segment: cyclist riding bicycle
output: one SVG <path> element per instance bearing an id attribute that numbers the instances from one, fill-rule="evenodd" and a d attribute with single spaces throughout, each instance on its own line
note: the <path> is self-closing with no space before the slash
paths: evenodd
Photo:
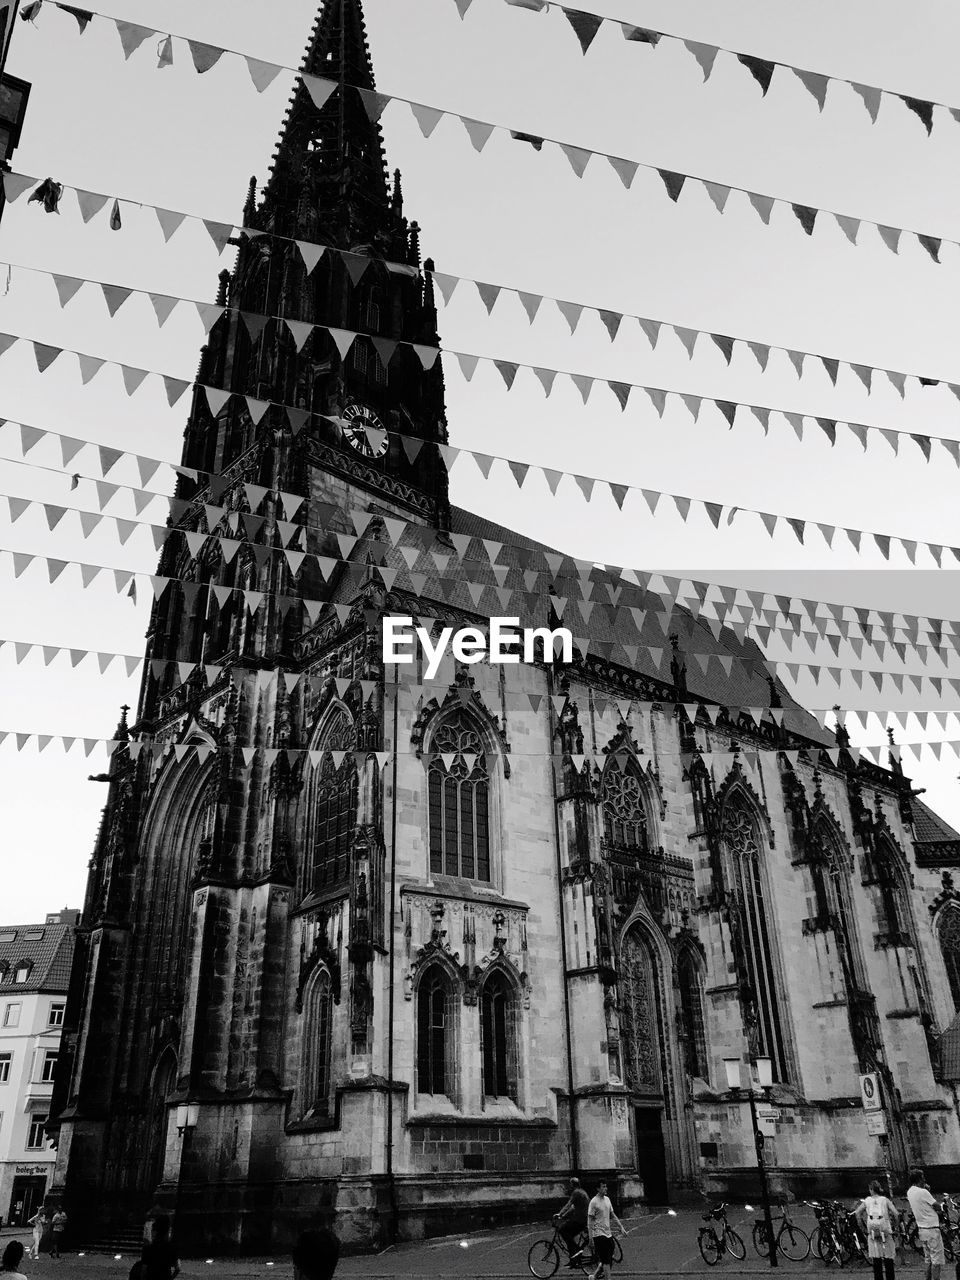
<path id="1" fill-rule="evenodd" d="M 568 1268 L 577 1268 L 582 1250 L 582 1238 L 587 1229 L 588 1218 L 589 1198 L 577 1178 L 572 1178 L 569 1183 L 570 1195 L 566 1203 L 553 1220 L 559 1224 L 559 1232 L 566 1245 L 569 1256 Z"/>

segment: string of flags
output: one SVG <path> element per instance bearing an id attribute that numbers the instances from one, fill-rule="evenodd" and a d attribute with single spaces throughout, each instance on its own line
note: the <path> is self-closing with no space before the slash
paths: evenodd
<path id="1" fill-rule="evenodd" d="M 174 680 L 180 685 L 202 680 L 210 688 L 229 678 L 235 686 L 248 673 L 232 665 L 150 658 L 134 655 L 0 638 L 0 652 L 6 646 L 16 665 L 23 665 L 33 656 L 42 658 L 44 667 L 51 667 L 58 658 L 68 658 L 72 670 L 91 658 L 100 675 L 106 675 L 115 662 L 120 664 L 127 678 L 139 675 L 147 668 L 155 680 Z M 786 708 L 766 705 L 711 702 L 688 696 L 682 700 L 622 698 L 591 691 L 591 705 L 600 718 L 614 708 L 624 722 L 633 714 L 648 714 L 656 708 L 671 716 L 681 708 L 693 723 L 701 716 L 715 726 L 722 715 L 735 712 L 750 717 L 757 726 L 767 721 L 783 728 Z M 299 686 L 313 696 L 332 684 L 341 700 L 356 686 L 366 704 L 377 686 L 390 690 L 398 689 L 415 700 L 437 697 L 437 682 L 383 679 L 379 681 L 357 680 L 278 668 L 255 672 L 258 692 L 273 688 L 290 696 Z M 937 710 L 906 708 L 893 709 L 880 702 L 845 709 L 844 716 L 866 722 L 867 715 L 883 716 L 905 732 L 912 716 L 923 732 L 937 725 L 946 732 L 949 715 L 960 716 L 960 706 Z M 503 689 L 499 695 L 508 709 L 539 711 L 547 698 L 559 716 L 566 700 L 565 695 L 552 695 Z M 828 727 L 828 719 L 838 711 L 835 705 L 819 708 L 804 706 L 803 710 Z M 960 696 L 960 679 L 947 682 Z"/>
<path id="2" fill-rule="evenodd" d="M 853 373 L 869 394 L 874 391 L 874 377 L 882 374 L 904 400 L 909 381 L 924 389 L 943 385 L 960 401 L 960 384 L 925 374 L 900 371 L 814 352 L 782 347 L 757 340 L 679 325 L 674 322 L 594 306 L 447 272 L 425 270 L 316 241 L 301 240 L 241 224 L 223 224 L 196 214 L 177 212 L 124 197 L 114 197 L 69 187 L 76 195 L 83 220 L 87 222 L 111 201 L 154 213 L 167 243 L 187 220 L 203 224 L 219 255 L 237 236 L 295 244 L 309 276 L 327 252 L 342 258 L 355 286 L 367 271 L 374 263 L 393 273 L 430 277 L 446 307 L 459 286 L 474 288 L 489 316 L 500 298 L 514 294 L 532 325 L 545 304 L 555 304 L 575 334 L 585 315 L 596 314 L 611 342 L 615 341 L 624 322 L 636 320 L 652 349 L 656 348 L 664 330 L 670 330 L 691 359 L 700 338 L 714 342 L 729 366 L 738 348 L 747 350 L 765 373 L 771 354 L 782 353 L 800 379 L 810 362 L 819 363 L 834 386 L 841 368 Z M 33 186 L 39 190 L 48 181 L 13 172 L 0 174 L 8 200 L 14 202 Z M 179 300 L 157 293 L 149 293 L 161 327 Z M 69 301 L 76 278 L 60 276 L 56 287 Z M 911 433 L 882 430 L 893 448 L 892 437 Z M 199 303 L 205 309 L 213 304 Z"/>
<path id="3" fill-rule="evenodd" d="M 441 353 L 456 358 L 465 379 L 471 381 L 479 364 L 496 367 L 509 391 L 521 370 L 534 372 L 546 396 L 551 396 L 558 378 L 576 386 L 585 406 L 597 385 L 608 388 L 624 413 L 634 390 L 647 394 L 662 419 L 667 402 L 681 401 L 697 422 L 705 403 L 718 409 L 731 430 L 737 423 L 737 410 L 748 411 L 768 436 L 771 415 L 778 414 L 786 420 L 802 442 L 813 421 L 834 447 L 838 430 L 848 429 L 866 452 L 869 443 L 883 440 L 898 456 L 901 440 L 916 444 L 927 463 L 936 444 L 960 467 L 960 439 L 886 428 L 871 423 L 848 423 L 832 418 L 800 414 L 785 409 L 688 394 L 682 392 L 480 356 L 440 346 L 412 343 L 384 336 L 314 324 L 283 316 L 244 311 L 238 308 L 144 290 L 10 263 L 8 269 L 26 271 L 52 279 L 61 309 L 65 309 L 87 285 L 100 292 L 111 319 L 132 296 L 148 298 L 160 329 L 180 305 L 195 310 L 206 334 L 226 314 L 239 316 L 252 342 L 260 341 L 268 323 L 283 325 L 299 352 L 316 333 L 328 333 L 334 340 L 341 358 L 345 360 L 357 338 L 371 341 L 386 369 L 399 348 L 412 348 L 425 371 L 432 368 Z M 842 361 L 781 348 L 800 379 L 806 358 L 819 360 L 835 387 Z M 883 372 L 903 399 L 909 375 L 849 365 L 870 393 L 874 372 Z M 701 331 L 670 327 L 691 360 Z M 556 302 L 575 334 L 585 308 L 579 303 Z M 731 365 L 736 339 L 710 333 L 710 337 Z M 501 291 L 499 286 L 478 285 L 489 315 Z M 657 345 L 663 324 L 643 320 L 639 321 L 653 349 Z M 763 372 L 774 348 L 748 342 Z M 943 383 L 959 400 L 960 384 Z M 918 378 L 920 385 L 936 385 L 938 380 Z M 531 323 L 536 313 L 526 307 Z M 615 337 L 612 324 L 604 327 Z M 362 270 L 355 275 L 354 283 L 363 276 Z"/>
<path id="4" fill-rule="evenodd" d="M 356 606 L 233 585 L 206 584 L 173 577 L 1 549 L 0 555 L 11 555 L 15 576 L 20 577 L 34 562 L 45 566 L 51 585 L 70 567 L 79 567 L 82 587 L 89 588 L 101 573 L 112 576 L 117 592 L 137 601 L 137 582 L 153 601 L 159 601 L 172 583 L 178 583 L 189 606 L 206 586 L 221 610 L 232 600 L 254 616 L 267 600 L 275 600 L 282 616 L 302 607 L 314 626 L 325 609 L 331 610 L 344 628 L 357 617 Z M 869 678 L 882 695 L 886 679 L 900 695 L 910 688 L 920 695 L 927 687 L 939 698 L 952 683 L 952 677 L 832 665 L 805 660 L 766 659 L 759 651 L 756 658 L 730 653 L 683 651 L 684 660 L 699 667 L 706 677 L 715 665 L 723 678 L 729 678 L 733 669 L 767 680 L 771 666 L 797 680 L 802 670 L 817 683 L 826 676 L 839 690 L 847 677 L 861 690 Z M 672 650 L 661 645 L 629 644 L 620 640 L 603 640 L 573 633 L 573 645 L 585 659 L 589 653 L 606 660 L 624 660 L 634 668 L 642 656 L 656 672 L 671 677 Z M 649 614 L 642 609 L 614 610 L 607 606 L 581 603 L 580 612 L 585 620 L 604 616 L 628 626 L 630 620 L 640 636 Z M 458 596 L 461 585 L 465 586 L 477 606 L 487 586 L 462 582 L 456 574 L 441 580 L 434 589 L 445 598 Z M 510 588 L 492 588 L 504 609 L 523 594 Z M 743 640 L 749 625 L 717 624 L 708 623 L 718 640 L 724 626 Z M 370 565 L 364 567 L 392 584 L 399 570 Z M 949 673 L 948 652 L 914 645 L 917 654 L 936 653 Z M 693 632 L 694 618 L 679 616 L 675 629 Z M 650 614 L 650 622 L 665 626 L 663 613 Z M 566 602 L 551 596 L 548 601 L 555 608 L 566 609 Z M 415 574 L 409 576 L 417 596 L 423 595 Z M 436 619 L 421 617 L 421 625 L 436 626 Z M 899 645 L 890 646 L 904 659 Z"/>
<path id="5" fill-rule="evenodd" d="M 718 620 L 761 618 L 774 628 L 781 617 L 794 620 L 793 630 L 783 632 L 784 638 L 802 634 L 797 623 L 808 621 L 818 629 L 812 634 L 823 638 L 833 624 L 845 640 L 855 625 L 867 640 L 875 632 L 894 640 L 902 629 L 911 644 L 926 632 L 938 638 L 960 628 L 960 622 L 811 600 L 798 600 L 795 607 L 791 596 L 646 573 L 636 583 L 646 591 L 658 592 L 668 604 L 675 601 L 705 619 L 713 606 L 707 597 L 715 593 Z M 209 497 L 216 502 L 239 481 L 40 428 L 0 419 L 0 429 L 7 424 L 18 430 L 23 458 L 44 439 L 58 440 L 64 469 L 13 459 L 7 461 L 71 477 L 72 489 L 85 479 L 93 485 L 102 511 L 121 492 L 130 494 L 137 515 L 158 498 L 168 505 L 174 521 L 186 519 L 194 508 L 193 502 L 106 479 L 124 457 L 135 462 L 144 485 L 165 465 L 176 474 L 210 489 Z M 542 555 L 543 570 L 535 569 L 527 547 L 454 533 L 445 535 L 454 544 L 461 567 L 467 563 L 471 544 L 484 547 L 473 554 L 481 566 L 488 563 L 498 576 L 504 568 L 495 562 L 503 550 L 523 553 L 524 586 L 536 591 L 542 573 L 545 587 L 572 577 L 568 592 L 590 599 L 592 584 L 582 576 L 595 566 L 557 553 L 547 562 Z M 292 546 L 299 528 L 325 534 L 326 525 L 293 522 L 306 496 L 243 483 L 244 497 L 253 515 L 268 497 L 278 508 L 277 531 L 286 547 Z M 437 535 L 429 528 L 394 517 L 386 517 L 383 524 L 393 547 L 408 535 L 418 540 L 424 552 L 439 545 Z M 66 471 L 86 447 L 96 453 L 102 479 Z M 359 538 L 371 519 L 364 511 L 347 511 Z M 229 511 L 232 532 L 239 532 L 241 512 Z M 445 545 L 435 566 L 443 572 L 450 558 Z M 336 509 L 317 504 L 329 520 Z M 633 571 L 612 567 L 612 572 L 635 575 Z M 776 609 L 767 604 L 768 599 L 775 599 Z M 651 585 L 661 579 L 662 587 Z"/>
<path id="6" fill-rule="evenodd" d="M 695 59 L 702 72 L 705 83 L 709 80 L 719 54 L 726 54 L 745 68 L 760 87 L 761 95 L 765 98 L 776 71 L 789 72 L 802 84 L 822 112 L 830 85 L 848 86 L 862 103 L 872 123 L 876 123 L 883 97 L 899 101 L 920 120 L 929 136 L 934 122 L 934 109 L 938 108 L 960 124 L 960 108 L 836 76 L 801 68 L 791 63 L 763 58 L 656 29 L 638 26 L 630 22 L 581 10 L 554 0 L 504 0 L 508 6 L 545 13 L 554 10 L 562 13 L 575 35 L 584 56 L 588 54 L 602 28 L 620 28 L 623 39 L 639 47 L 656 49 L 664 42 L 679 44 Z M 453 0 L 462 19 L 470 9 L 474 0 Z"/>
<path id="7" fill-rule="evenodd" d="M 670 199 L 676 203 L 685 185 L 701 186 L 719 215 L 725 212 L 731 193 L 743 194 L 766 226 L 776 206 L 789 209 L 807 235 L 811 235 L 819 217 L 834 219 L 846 238 L 854 245 L 863 226 L 875 227 L 883 244 L 894 254 L 899 254 L 903 236 L 915 239 L 932 261 L 939 264 L 942 245 L 960 246 L 959 241 L 786 199 L 686 173 L 665 169 L 650 163 L 595 150 L 483 120 L 402 97 L 266 63 L 228 49 L 178 36 L 187 42 L 195 68 L 202 75 L 226 55 L 244 58 L 255 84 L 259 78 L 267 87 L 283 69 L 299 75 L 318 110 L 323 108 L 335 92 L 349 90 L 359 95 L 370 120 L 377 124 L 392 103 L 409 108 L 425 140 L 431 138 L 445 116 L 461 124 L 475 150 L 481 154 L 494 133 L 532 146 L 539 153 L 547 146 L 558 148 L 578 179 L 582 179 L 591 159 L 607 163 L 626 188 L 631 189 L 640 170 L 658 174 Z M 86 10 L 88 21 L 97 18 L 115 25 L 125 59 L 149 39 L 161 36 L 159 66 L 173 64 L 173 37 L 157 30 Z M 59 0 L 34 0 L 33 17 L 43 2 L 60 8 Z"/>
<path id="8" fill-rule="evenodd" d="M 69 752 L 79 745 L 87 758 L 100 746 L 111 759 L 121 748 L 135 763 L 142 757 L 159 761 L 170 755 L 178 764 L 193 759 L 206 764 L 212 756 L 221 754 L 240 759 L 247 768 L 259 759 L 269 769 L 282 760 L 287 767 L 331 768 L 337 772 L 349 759 L 360 769 L 374 762 L 381 771 L 394 758 L 414 757 L 422 760 L 425 766 L 437 760 L 450 770 L 461 757 L 466 762 L 470 753 L 398 751 L 357 751 L 284 747 L 242 746 L 219 749 L 210 742 L 183 742 L 145 737 L 132 740 L 93 738 L 74 735 L 30 733 L 0 729 L 0 745 L 10 741 L 19 753 L 34 744 L 39 754 L 51 746 Z M 704 758 L 715 768 L 730 768 L 736 761 L 757 768 L 761 757 L 783 757 L 795 768 L 801 761 L 840 767 L 841 756 L 848 756 L 858 765 L 863 757 L 878 764 L 884 756 L 899 760 L 904 752 L 912 752 L 920 762 L 924 749 L 938 762 L 946 749 L 960 758 L 960 741 L 923 741 L 895 745 L 832 747 L 814 743 L 800 748 L 737 745 L 735 749 L 705 745 L 696 752 L 678 753 L 684 768 Z M 599 752 L 569 753 L 521 752 L 510 750 L 510 760 L 549 760 L 560 766 L 570 762 L 580 773 L 585 767 L 602 769 L 610 756 Z"/>
<path id="9" fill-rule="evenodd" d="M 765 98 L 776 70 L 791 73 L 803 85 L 822 113 L 830 85 L 846 85 L 859 97 L 872 123 L 876 123 L 883 98 L 898 100 L 921 121 L 928 136 L 932 133 L 935 108 L 939 108 L 955 121 L 960 122 L 960 108 L 834 75 L 808 70 L 780 60 L 767 59 L 586 11 L 551 0 L 505 0 L 512 7 L 545 12 L 556 10 L 563 14 L 574 33 L 585 57 L 604 26 L 620 28 L 624 41 L 655 50 L 664 41 L 681 45 L 696 61 L 707 83 L 720 53 L 729 55 L 748 71 Z M 298 73 L 293 68 L 255 58 L 237 51 L 151 28 L 55 0 L 32 0 L 20 10 L 23 20 L 35 22 L 44 4 L 63 10 L 76 20 L 81 36 L 94 19 L 115 25 L 125 60 L 149 40 L 157 40 L 158 69 L 175 64 L 175 41 L 188 47 L 191 62 L 198 74 L 205 74 L 225 56 L 242 60 L 258 93 L 264 92 L 282 72 Z M 453 0 L 461 18 L 465 17 L 474 0 Z"/>

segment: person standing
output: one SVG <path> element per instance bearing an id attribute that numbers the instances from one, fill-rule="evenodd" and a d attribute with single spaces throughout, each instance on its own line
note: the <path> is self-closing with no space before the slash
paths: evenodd
<path id="1" fill-rule="evenodd" d="M 51 1220 L 51 1257 L 59 1260 L 61 1256 L 61 1247 L 63 1236 L 67 1223 L 67 1215 L 62 1207 L 58 1207 Z"/>
<path id="2" fill-rule="evenodd" d="M 589 1198 L 577 1178 L 571 1178 L 569 1185 L 570 1194 L 566 1203 L 554 1219 L 559 1224 L 559 1233 L 566 1244 L 569 1257 L 568 1267 L 573 1268 L 578 1266 L 582 1251 L 581 1237 L 587 1229 L 589 1204 Z"/>
<path id="3" fill-rule="evenodd" d="M 590 1202 L 588 1209 L 588 1231 L 590 1241 L 598 1266 L 591 1276 L 591 1280 L 598 1280 L 608 1274 L 612 1279 L 613 1265 L 614 1241 L 612 1231 L 615 1226 L 624 1237 L 627 1232 L 615 1214 L 611 1203 L 607 1195 L 607 1181 L 601 1181 L 596 1194 Z"/>
<path id="4" fill-rule="evenodd" d="M 940 1274 L 945 1258 L 942 1234 L 940 1228 L 940 1216 L 937 1201 L 930 1191 L 922 1169 L 912 1169 L 910 1175 L 910 1185 L 906 1193 L 908 1202 L 917 1224 L 919 1237 L 925 1260 L 925 1280 L 940 1280 Z"/>
<path id="5" fill-rule="evenodd" d="M 27 1223 L 33 1228 L 32 1243 L 28 1256 L 35 1260 L 39 1258 L 41 1242 L 49 1224 L 49 1219 L 44 1208 L 41 1206 L 37 1213 Z"/>
<path id="6" fill-rule="evenodd" d="M 869 1185 L 869 1192 L 856 1210 L 856 1215 L 865 1227 L 867 1238 L 868 1254 L 873 1266 L 874 1280 L 895 1280 L 895 1252 L 894 1229 L 899 1216 L 896 1208 L 885 1194 L 879 1181 L 874 1180 Z"/>
<path id="7" fill-rule="evenodd" d="M 154 1220 L 153 1239 L 143 1247 L 138 1274 L 142 1280 L 175 1280 L 181 1270 L 175 1248 L 170 1238 L 171 1226 L 170 1218 L 165 1215 L 159 1215 Z"/>

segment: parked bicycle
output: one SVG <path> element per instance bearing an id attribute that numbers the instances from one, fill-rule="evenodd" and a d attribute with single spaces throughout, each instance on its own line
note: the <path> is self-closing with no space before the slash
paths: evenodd
<path id="1" fill-rule="evenodd" d="M 809 1235 L 792 1221 L 788 1214 L 786 1202 L 782 1199 L 779 1204 L 780 1213 L 773 1218 L 774 1247 L 782 1253 L 787 1260 L 799 1262 L 805 1260 L 809 1255 L 811 1248 L 811 1241 Z M 752 1231 L 752 1238 L 754 1247 L 759 1257 L 770 1257 L 770 1242 L 765 1217 L 755 1221 Z"/>
<path id="2" fill-rule="evenodd" d="M 577 1248 L 571 1256 L 566 1242 L 559 1230 L 559 1226 L 555 1221 L 552 1239 L 542 1238 L 533 1244 L 528 1253 L 528 1267 L 531 1273 L 540 1280 L 549 1280 L 557 1271 L 562 1261 L 575 1257 L 575 1266 L 582 1270 L 596 1266 L 598 1261 L 590 1244 L 586 1230 L 575 1240 Z M 618 1264 L 624 1260 L 620 1240 L 614 1238 L 613 1264 Z"/>
<path id="3" fill-rule="evenodd" d="M 725 1253 L 729 1253 L 735 1260 L 743 1260 L 746 1255 L 746 1249 L 743 1239 L 729 1224 L 726 1214 L 727 1205 L 724 1203 L 703 1214 L 703 1221 L 708 1224 L 700 1228 L 698 1235 L 698 1247 L 705 1262 L 710 1265 L 716 1264 Z"/>
<path id="4" fill-rule="evenodd" d="M 846 1212 L 838 1202 L 826 1201 L 804 1201 L 814 1212 L 817 1222 L 812 1238 L 812 1246 L 823 1262 L 829 1265 L 843 1266 L 853 1255 L 850 1238 L 840 1211 Z"/>

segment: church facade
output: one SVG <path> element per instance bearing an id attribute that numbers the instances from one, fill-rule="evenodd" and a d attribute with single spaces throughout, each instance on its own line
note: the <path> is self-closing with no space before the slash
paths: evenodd
<path id="1" fill-rule="evenodd" d="M 153 608 L 136 719 L 121 722 L 78 940 L 53 1120 L 59 1146 L 52 1195 L 103 1237 L 165 1204 L 185 1247 L 255 1251 L 287 1246 L 297 1231 L 327 1215 L 353 1247 L 551 1212 L 570 1173 L 610 1179 L 623 1203 L 756 1189 L 756 1150 L 744 1096 L 728 1089 L 723 1059 L 770 1058 L 778 1123 L 764 1150 L 776 1186 L 807 1193 L 861 1185 L 866 1172 L 920 1160 L 936 1178 L 960 1167 L 958 1109 L 937 1046 L 960 1005 L 960 901 L 948 869 L 960 863 L 960 838 L 921 804 L 905 775 L 860 761 L 758 669 L 759 650 L 634 586 L 449 504 L 443 376 L 429 273 L 361 90 L 374 87 L 359 0 L 325 0 L 303 66 L 340 84 L 321 107 L 302 84 L 294 94 L 264 196 L 249 195 L 235 269 L 220 279 L 224 313 L 202 354 L 197 381 L 230 396 L 195 395 L 161 573 L 172 580 Z M 437 676 L 382 661 L 382 618 L 405 614 L 421 624 L 486 627 L 494 615 L 554 627 L 562 613 L 578 633 L 572 662 L 466 666 L 446 657 Z M 868 1131 L 859 1078 L 873 1071 L 881 1082 L 886 1138 Z M 300 342 L 296 322 L 324 326 Z M 647 645 L 668 650 L 658 668 Z"/>

